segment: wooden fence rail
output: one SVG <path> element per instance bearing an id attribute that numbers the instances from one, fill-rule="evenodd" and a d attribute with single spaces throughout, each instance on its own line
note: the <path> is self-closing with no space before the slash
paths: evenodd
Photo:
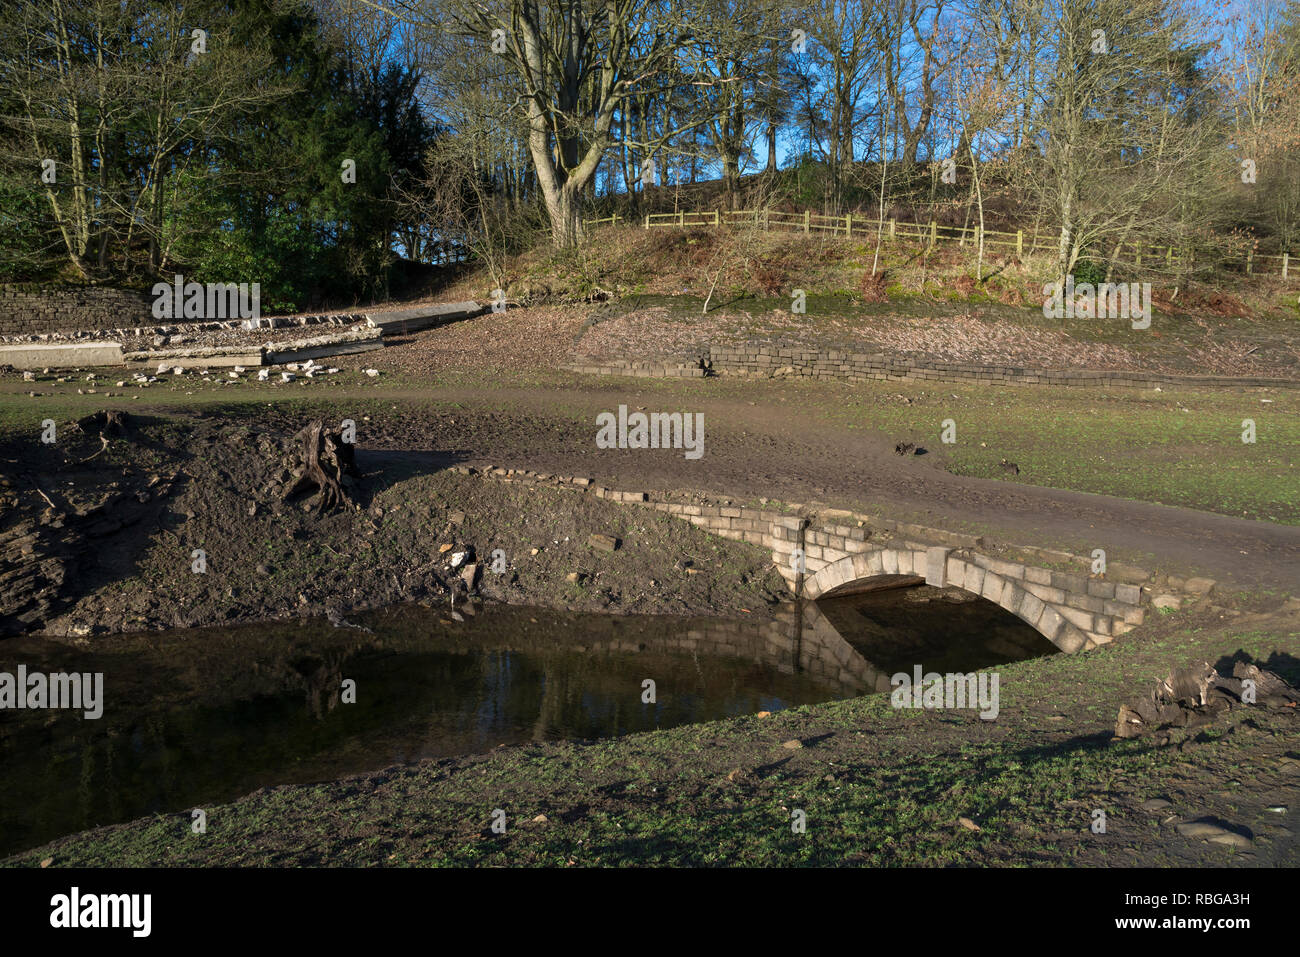
<path id="1" fill-rule="evenodd" d="M 959 227 L 941 225 L 934 221 L 925 224 L 898 222 L 895 218 L 883 222 L 850 214 L 830 216 L 810 212 L 791 213 L 768 209 L 722 211 L 714 210 L 646 214 L 642 228 L 685 228 L 726 225 L 767 230 L 792 229 L 809 235 L 813 233 L 874 238 L 878 232 L 888 240 L 910 239 L 925 242 L 932 248 L 940 242 L 956 242 L 961 246 L 978 246 L 981 236 L 979 226 Z M 1124 254 L 1124 264 L 1140 267 L 1145 263 L 1170 268 L 1187 265 L 1189 255 L 1203 263 L 1209 261 L 1225 267 L 1243 267 L 1245 274 L 1279 274 L 1287 280 L 1291 267 L 1291 253 L 1259 254 L 1252 249 L 1200 250 L 1192 255 L 1173 245 L 1157 245 L 1141 241 L 1122 244 L 1115 255 L 1118 262 Z M 1011 232 L 984 229 L 982 234 L 985 247 L 1015 248 L 1018 257 L 1030 252 L 1055 252 L 1057 244 L 1038 235 L 1027 237 L 1024 229 Z M 607 218 L 582 221 L 587 226 L 630 222 L 616 214 Z M 1268 262 L 1276 262 L 1276 268 L 1267 268 Z"/>

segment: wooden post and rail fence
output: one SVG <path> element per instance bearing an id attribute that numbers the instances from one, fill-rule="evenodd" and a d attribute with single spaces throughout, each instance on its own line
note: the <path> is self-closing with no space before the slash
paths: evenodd
<path id="1" fill-rule="evenodd" d="M 984 247 L 1014 248 L 1017 256 L 1023 258 L 1026 252 L 1056 252 L 1056 242 L 1022 230 L 1012 232 L 966 227 L 943 226 L 932 220 L 925 224 L 901 222 L 893 218 L 884 221 L 855 218 L 851 212 L 841 216 L 814 214 L 809 210 L 793 213 L 770 209 L 725 211 L 713 210 L 645 214 L 642 229 L 736 226 L 770 231 L 786 229 L 821 235 L 872 238 L 881 230 L 888 240 L 920 240 L 933 248 L 941 242 L 956 242 L 961 246 L 978 246 L 982 238 Z M 1161 245 L 1144 242 L 1125 242 L 1115 254 L 1117 261 L 1122 253 L 1131 251 L 1131 264 L 1141 267 L 1144 260 L 1163 261 L 1165 267 L 1181 266 L 1204 256 L 1170 245 Z M 1256 254 L 1252 245 L 1245 250 L 1244 270 L 1248 275 L 1271 274 L 1289 279 L 1290 255 L 1287 251 L 1270 255 Z M 584 220 L 584 226 L 631 224 L 625 217 L 616 214 L 602 219 Z M 1239 250 L 1230 250 L 1220 261 L 1225 264 L 1242 262 Z"/>

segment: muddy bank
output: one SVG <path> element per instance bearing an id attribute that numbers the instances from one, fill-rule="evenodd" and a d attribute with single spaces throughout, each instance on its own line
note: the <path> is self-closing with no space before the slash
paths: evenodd
<path id="1" fill-rule="evenodd" d="M 618 613 L 766 615 L 769 604 L 786 596 L 785 586 L 763 549 L 720 541 L 677 519 L 554 488 L 501 483 L 452 471 L 457 455 L 431 447 L 375 452 L 359 441 L 346 504 L 321 512 L 310 487 L 290 497 L 295 431 L 307 422 L 281 422 L 279 429 L 196 415 L 176 418 L 128 417 L 123 425 L 97 417 L 56 424 L 53 442 L 43 443 L 39 433 L 3 436 L 0 451 L 0 636 L 27 633 L 78 636 L 299 617 L 331 617 L 402 602 L 424 602 L 452 612 L 469 595 L 506 602 Z"/>

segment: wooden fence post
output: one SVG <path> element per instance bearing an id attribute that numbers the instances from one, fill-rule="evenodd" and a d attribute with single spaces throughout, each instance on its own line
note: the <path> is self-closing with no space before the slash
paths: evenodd
<path id="1" fill-rule="evenodd" d="M 852 232 L 852 214 L 846 214 L 846 236 L 851 238 Z"/>
<path id="2" fill-rule="evenodd" d="M 720 215 L 719 211 L 715 209 L 714 212 L 714 226 L 716 227 L 720 226 Z"/>
<path id="3" fill-rule="evenodd" d="M 1282 277 L 1284 280 L 1288 278 L 1289 254 L 1284 251 L 1282 255 Z"/>
<path id="4" fill-rule="evenodd" d="M 810 230 L 810 210 L 805 210 L 804 225 L 804 230 L 805 234 L 809 234 Z"/>
<path id="5" fill-rule="evenodd" d="M 645 230 L 649 231 L 650 225 L 650 214 L 647 213 L 645 217 Z"/>
<path id="6" fill-rule="evenodd" d="M 769 212 L 768 208 L 764 208 L 762 212 L 762 227 L 764 232 L 769 231 Z"/>
<path id="7" fill-rule="evenodd" d="M 891 218 L 889 221 L 889 238 L 892 240 L 896 238 L 896 232 L 897 222 L 896 218 Z"/>
<path id="8" fill-rule="evenodd" d="M 1246 271 L 1247 275 L 1252 274 L 1253 264 L 1253 246 L 1247 251 L 1246 266 Z"/>
<path id="9" fill-rule="evenodd" d="M 930 247 L 933 248 L 937 242 L 937 221 L 931 220 L 929 224 L 930 230 Z"/>
<path id="10" fill-rule="evenodd" d="M 1018 229 L 1016 234 L 1017 254 L 1017 258 L 1023 258 L 1023 230 Z"/>

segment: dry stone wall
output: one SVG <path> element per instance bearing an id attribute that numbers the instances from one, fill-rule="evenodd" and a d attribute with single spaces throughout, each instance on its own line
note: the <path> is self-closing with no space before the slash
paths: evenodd
<path id="1" fill-rule="evenodd" d="M 1160 385 L 1261 387 L 1292 387 L 1300 385 L 1300 380 L 1261 377 L 1177 375 L 1118 370 L 1050 369 L 913 359 L 885 355 L 811 349 L 803 346 L 753 342 L 741 344 L 712 345 L 696 359 L 668 358 L 580 359 L 565 366 L 571 372 L 638 377 L 701 377 L 712 374 L 760 377 L 834 379 L 854 381 L 879 380 L 905 380 L 997 383 L 1023 385 L 1091 386 L 1148 388 Z"/>
<path id="2" fill-rule="evenodd" d="M 114 329 L 154 324 L 151 298 L 140 292 L 106 287 L 65 287 L 55 290 L 35 285 L 21 284 L 0 284 L 0 336 L 9 337 L 78 330 Z"/>

